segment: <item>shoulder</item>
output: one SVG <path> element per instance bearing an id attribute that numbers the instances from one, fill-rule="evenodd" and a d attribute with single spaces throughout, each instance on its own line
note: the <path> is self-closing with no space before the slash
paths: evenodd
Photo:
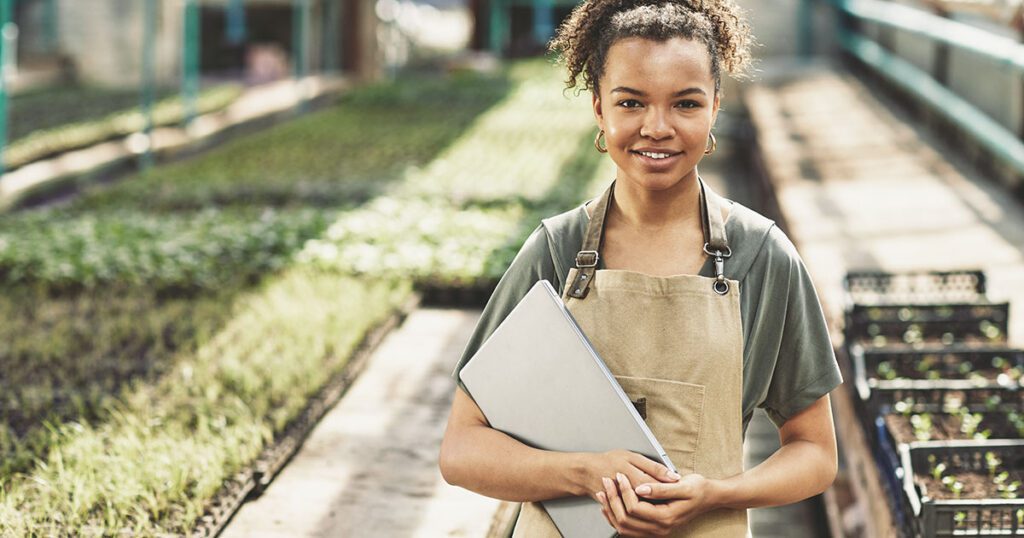
<path id="1" fill-rule="evenodd" d="M 737 202 L 732 202 L 728 219 L 726 224 L 729 243 L 733 253 L 730 263 L 733 267 L 734 278 L 742 280 L 752 272 L 760 272 L 765 269 L 764 264 L 776 262 L 781 254 L 785 256 L 788 240 L 774 221 Z"/>
<path id="2" fill-rule="evenodd" d="M 569 210 L 547 218 L 543 219 L 539 228 L 545 236 L 546 243 L 550 250 L 550 255 L 555 269 L 560 279 L 566 275 L 573 264 L 585 234 L 589 218 L 583 203 Z"/>

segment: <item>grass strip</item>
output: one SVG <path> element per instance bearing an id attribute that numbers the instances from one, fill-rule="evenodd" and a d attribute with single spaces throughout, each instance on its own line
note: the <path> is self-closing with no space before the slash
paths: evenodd
<path id="1" fill-rule="evenodd" d="M 519 63 L 512 72 L 524 81 L 503 102 L 485 114 L 434 162 L 396 186 L 392 194 L 356 210 L 342 214 L 319 239 L 310 240 L 297 258 L 304 263 L 352 274 L 386 274 L 411 278 L 422 287 L 481 287 L 498 280 L 525 239 L 542 217 L 564 211 L 581 202 L 593 183 L 601 158 L 592 146 L 593 126 L 585 98 L 565 98 L 559 91 L 559 71 L 542 61 Z"/>
<path id="2" fill-rule="evenodd" d="M 189 214 L 158 215 L 122 210 L 72 214 L 54 211 L 33 212 L 0 219 L 0 287 L 17 289 L 29 287 L 48 290 L 51 294 L 66 294 L 108 286 L 145 288 L 163 294 L 193 294 L 199 291 L 236 287 L 256 281 L 261 275 L 277 271 L 289 263 L 291 256 L 306 240 L 318 236 L 326 226 L 331 213 L 309 209 L 281 211 L 270 209 L 239 211 L 210 209 Z"/>
<path id="3" fill-rule="evenodd" d="M 53 428 L 49 454 L 31 473 L 16 476 L 0 490 L 0 535 L 35 535 L 51 533 L 88 536 L 124 529 L 140 535 L 188 533 L 222 483 L 254 458 L 330 377 L 337 374 L 367 331 L 393 313 L 411 294 L 408 282 L 355 280 L 328 273 L 297 269 L 239 299 L 232 321 L 197 352 L 179 360 L 172 371 L 155 385 L 137 384 L 122 401 L 110 399 L 104 423 L 69 422 Z"/>
<path id="4" fill-rule="evenodd" d="M 176 211 L 227 205 L 353 207 L 384 191 L 390 184 L 430 162 L 483 112 L 505 96 L 511 83 L 504 74 L 490 75 L 462 73 L 443 77 L 420 75 L 354 89 L 335 106 L 224 145 L 196 159 L 161 167 L 109 187 L 98 188 L 80 198 L 73 208 L 80 210 L 96 210 L 114 207 L 130 207 L 160 211 Z"/>
<path id="5" fill-rule="evenodd" d="M 144 130 L 146 119 L 138 106 L 106 116 L 101 119 L 86 120 L 33 131 L 14 141 L 4 149 L 3 158 L 7 169 L 15 168 L 47 156 L 88 146 Z M 197 111 L 202 114 L 224 109 L 242 94 L 242 87 L 232 84 L 225 84 L 201 91 L 197 101 Z M 185 106 L 180 96 L 166 97 L 154 105 L 153 112 L 155 126 L 171 125 L 183 121 L 185 117 Z"/>

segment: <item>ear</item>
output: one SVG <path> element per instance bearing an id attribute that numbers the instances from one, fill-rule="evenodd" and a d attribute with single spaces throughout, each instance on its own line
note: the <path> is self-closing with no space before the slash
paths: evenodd
<path id="1" fill-rule="evenodd" d="M 592 93 L 592 106 L 593 110 L 599 129 L 604 130 L 604 121 L 602 107 L 602 102 L 597 91 L 595 89 Z"/>
<path id="2" fill-rule="evenodd" d="M 716 92 L 713 103 L 712 110 L 711 126 L 714 127 L 717 120 L 717 116 L 719 111 L 720 105 L 720 93 Z"/>

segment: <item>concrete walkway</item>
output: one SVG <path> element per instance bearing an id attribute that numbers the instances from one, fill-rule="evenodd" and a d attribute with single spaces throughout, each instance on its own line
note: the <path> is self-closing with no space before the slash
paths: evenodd
<path id="1" fill-rule="evenodd" d="M 324 417 L 301 449 L 261 497 L 243 506 L 222 535 L 226 538 L 340 537 L 375 536 L 402 537 L 485 537 L 501 502 L 446 485 L 437 468 L 437 456 L 455 387 L 450 375 L 479 316 L 479 311 L 440 309 L 414 310 L 401 327 L 387 337 L 342 401 Z"/>

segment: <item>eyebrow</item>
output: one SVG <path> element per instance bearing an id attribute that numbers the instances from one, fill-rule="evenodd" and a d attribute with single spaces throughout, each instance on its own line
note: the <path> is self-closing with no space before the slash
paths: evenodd
<path id="1" fill-rule="evenodd" d="M 611 90 L 611 93 L 619 92 L 631 94 L 639 96 L 644 96 L 647 94 L 640 90 L 635 89 L 623 86 L 619 86 Z M 706 95 L 705 91 L 696 87 L 693 87 L 675 92 L 672 96 L 677 97 L 695 93 Z"/>

